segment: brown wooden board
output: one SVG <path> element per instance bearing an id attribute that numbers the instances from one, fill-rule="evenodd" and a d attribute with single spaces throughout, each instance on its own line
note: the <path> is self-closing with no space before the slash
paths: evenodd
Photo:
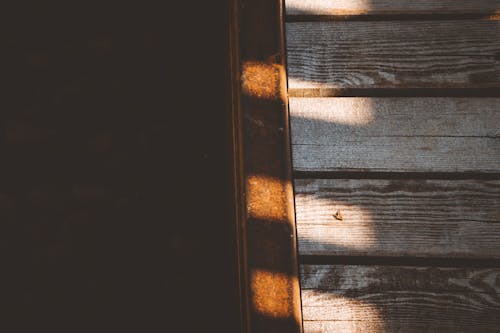
<path id="1" fill-rule="evenodd" d="M 419 257 L 500 258 L 500 181 L 460 180 L 424 180 L 317 179 L 311 180 L 299 179 L 295 181 L 297 225 L 299 238 L 299 251 L 301 255 L 328 256 L 358 256 Z M 339 211 L 342 216 L 342 220 L 335 217 Z"/>
<path id="2" fill-rule="evenodd" d="M 0 332 L 22 333 L 29 332 L 73 333 L 104 332 L 238 332 L 233 253 L 232 180 L 230 111 L 227 107 L 227 5 L 224 1 L 168 2 L 88 2 L 43 2 L 31 0 L 9 3 L 2 20 L 2 91 L 0 119 L 0 309 Z"/>
<path id="3" fill-rule="evenodd" d="M 500 268 L 464 268 L 371 266 L 301 265 L 302 298 L 305 332 L 466 332 L 497 332 L 500 324 Z"/>
<path id="4" fill-rule="evenodd" d="M 398 172 L 479 172 L 496 173 L 500 171 L 500 98 L 294 98 L 290 98 L 290 104 L 294 170 L 308 172 L 353 171 Z"/>
<path id="5" fill-rule="evenodd" d="M 439 14 L 470 14 L 493 15 L 500 12 L 500 2 L 497 0 L 478 0 L 474 1 L 466 0 L 422 0 L 418 1 L 406 0 L 401 0 L 397 1 L 391 0 L 299 0 L 286 0 L 286 7 L 287 16 L 322 16 L 326 15 L 331 16 L 345 15 L 354 16 L 385 15 L 417 15 L 428 14 L 432 15 Z"/>
<path id="6" fill-rule="evenodd" d="M 446 89 L 475 88 L 496 89 L 500 87 L 498 54 L 500 53 L 500 21 L 478 20 L 461 20 L 456 21 L 326 22 L 307 22 L 287 23 L 287 49 L 290 96 L 299 96 L 308 95 L 308 90 L 319 96 L 334 96 L 343 90 L 377 88 L 392 89 L 427 88 Z M 489 92 L 495 94 L 495 90 Z"/>
<path id="7" fill-rule="evenodd" d="M 283 7 L 281 0 L 234 0 L 233 7 L 231 50 L 233 91 L 233 116 L 235 139 L 235 148 L 236 193 L 239 204 L 236 220 L 240 236 L 240 275 L 243 325 L 242 332 L 270 332 L 297 333 L 302 332 L 294 210 L 292 183 L 289 129 L 284 40 Z"/>

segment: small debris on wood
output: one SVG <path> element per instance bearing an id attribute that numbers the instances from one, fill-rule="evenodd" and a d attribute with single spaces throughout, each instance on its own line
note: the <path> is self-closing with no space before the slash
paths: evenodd
<path id="1" fill-rule="evenodd" d="M 340 210 L 338 210 L 333 216 L 338 220 L 342 221 L 343 220 L 343 216 Z"/>

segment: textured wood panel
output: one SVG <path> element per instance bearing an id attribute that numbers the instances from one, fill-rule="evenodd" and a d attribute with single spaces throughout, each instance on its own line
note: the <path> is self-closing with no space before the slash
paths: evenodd
<path id="1" fill-rule="evenodd" d="M 285 65 L 285 41 L 282 0 L 232 0 L 232 8 L 230 57 L 232 116 L 233 133 L 236 205 L 235 210 L 235 226 L 237 234 L 238 262 L 239 269 L 238 280 L 240 300 L 241 331 L 250 332 L 302 333 L 297 251 L 289 128 L 286 70 Z"/>
<path id="2" fill-rule="evenodd" d="M 500 258 L 500 181 L 458 180 L 350 180 L 332 179 L 302 180 L 295 180 L 297 225 L 299 240 L 299 253 L 303 255 L 357 255 L 411 257 L 445 257 Z M 340 210 L 344 220 L 339 220 L 334 216 Z"/>
<path id="3" fill-rule="evenodd" d="M 402 136 L 425 136 L 500 137 L 500 98 L 483 98 L 479 99 L 467 98 L 290 98 L 290 112 L 295 138 L 304 143 L 326 143 L 332 141 L 331 135 L 347 136 L 381 136 L 385 135 Z"/>
<path id="4" fill-rule="evenodd" d="M 467 13 L 494 14 L 500 12 L 500 1 L 496 0 L 478 0 L 474 1 L 466 0 L 422 0 L 418 1 L 404 0 L 395 1 L 391 0 L 320 0 L 286 0 L 286 7 L 287 15 L 369 15 L 388 14 L 433 14 L 437 13 L 458 14 Z"/>
<path id="5" fill-rule="evenodd" d="M 488 172 L 500 172 L 500 98 L 483 98 L 479 99 L 465 98 L 290 98 L 290 105 L 294 170 L 300 171 L 337 171 L 356 170 L 360 171 L 447 172 L 479 171 Z"/>
<path id="6" fill-rule="evenodd" d="M 497 332 L 500 324 L 500 269 L 496 268 L 473 269 L 463 268 L 363 266 L 315 266 L 305 265 L 301 267 L 302 293 L 305 332 L 457 332 Z"/>
<path id="7" fill-rule="evenodd" d="M 401 21 L 359 22 L 299 22 L 287 24 L 288 69 L 290 93 L 294 95 L 299 91 L 306 89 L 391 88 L 477 88 L 500 87 L 498 54 L 500 54 L 500 21 L 476 20 L 462 20 L 460 21 Z"/>

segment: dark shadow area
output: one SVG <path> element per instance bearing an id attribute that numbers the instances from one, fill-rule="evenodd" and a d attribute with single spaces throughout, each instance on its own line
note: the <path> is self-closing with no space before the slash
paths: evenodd
<path id="1" fill-rule="evenodd" d="M 236 332 L 239 326 L 233 251 L 229 112 L 226 103 L 227 84 L 226 45 L 227 22 L 225 1 L 169 2 L 157 7 L 139 3 L 129 7 L 123 3 L 48 6 L 34 1 L 12 12 L 3 33 L 3 51 L 8 69 L 3 79 L 7 86 L 0 121 L 0 199 L 2 266 L 1 304 L 3 309 L 0 330 L 6 332 L 197 332 L 201 331 Z"/>

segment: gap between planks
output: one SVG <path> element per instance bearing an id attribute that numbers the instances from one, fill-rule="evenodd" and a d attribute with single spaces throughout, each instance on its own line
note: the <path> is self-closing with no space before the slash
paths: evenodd
<path id="1" fill-rule="evenodd" d="M 432 20 L 437 21 L 450 20 L 454 21 L 461 20 L 484 20 L 491 21 L 500 20 L 500 13 L 494 13 L 482 12 L 476 13 L 427 13 L 411 14 L 394 12 L 392 13 L 371 13 L 356 12 L 349 14 L 344 14 L 340 13 L 336 14 L 328 14 L 324 15 L 310 14 L 286 15 L 286 22 L 313 22 L 336 21 L 407 21 Z"/>

